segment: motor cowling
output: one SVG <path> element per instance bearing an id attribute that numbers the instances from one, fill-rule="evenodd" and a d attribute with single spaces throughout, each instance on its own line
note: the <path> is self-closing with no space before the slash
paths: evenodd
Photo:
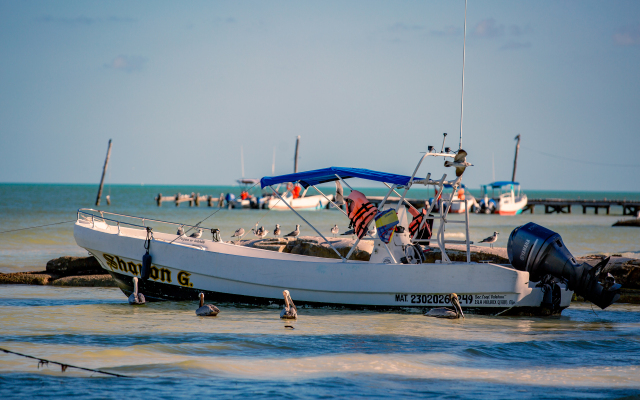
<path id="1" fill-rule="evenodd" d="M 579 264 L 565 246 L 559 234 L 541 226 L 531 222 L 513 230 L 510 235 L 507 248 L 509 260 L 513 267 L 519 270 L 529 272 L 531 281 L 538 281 L 548 274 L 567 282 L 567 288 L 603 309 L 615 302 L 620 298 L 619 290 L 621 285 L 613 283 L 604 287 L 597 281 L 600 272 L 608 262 L 608 258 L 593 266 L 586 263 Z"/>

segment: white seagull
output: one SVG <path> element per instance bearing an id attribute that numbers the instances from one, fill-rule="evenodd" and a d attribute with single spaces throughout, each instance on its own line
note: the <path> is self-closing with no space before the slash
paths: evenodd
<path id="1" fill-rule="evenodd" d="M 288 290 L 284 290 L 283 293 L 285 304 L 285 306 L 281 312 L 280 317 L 282 319 L 297 319 L 297 309 L 292 300 L 290 294 Z"/>
<path id="2" fill-rule="evenodd" d="M 287 237 L 291 237 L 296 238 L 300 233 L 300 226 L 298 223 L 295 230 L 284 236 Z"/>
<path id="3" fill-rule="evenodd" d="M 332 229 L 331 228 L 331 233 L 332 233 L 334 238 L 336 237 L 339 232 L 339 229 L 336 223 Z"/>
<path id="4" fill-rule="evenodd" d="M 454 161 L 445 161 L 444 166 L 447 167 L 453 166 L 456 167 L 456 177 L 460 177 L 464 172 L 467 166 L 474 166 L 466 161 L 467 152 L 460 148 L 454 158 Z"/>
<path id="5" fill-rule="evenodd" d="M 497 232 L 493 232 L 495 233 L 491 236 L 486 238 L 479 242 L 480 243 L 489 243 L 491 248 L 493 248 L 493 242 L 494 244 L 497 240 L 498 235 L 499 233 Z"/>
<path id="6" fill-rule="evenodd" d="M 204 305 L 204 293 L 200 293 L 199 296 L 200 300 L 199 307 L 195 312 L 197 316 L 217 316 L 217 315 L 220 311 L 215 305 L 209 304 Z"/>
<path id="7" fill-rule="evenodd" d="M 144 295 L 140 293 L 138 293 L 138 279 L 137 277 L 133 277 L 134 290 L 132 294 L 129 296 L 128 300 L 129 304 L 134 305 L 138 305 L 145 304 L 146 301 Z"/>
<path id="8" fill-rule="evenodd" d="M 451 293 L 450 296 L 451 302 L 454 307 L 454 310 L 444 307 L 431 309 L 427 313 L 423 314 L 426 316 L 439 318 L 458 319 L 461 317 L 464 318 L 464 315 L 457 296 L 455 293 Z"/>
<path id="9" fill-rule="evenodd" d="M 281 233 L 280 225 L 276 223 L 275 228 L 273 232 L 274 236 L 279 237 Z"/>
<path id="10" fill-rule="evenodd" d="M 200 228 L 198 228 L 198 230 L 190 235 L 191 238 L 198 238 L 202 237 L 202 229 Z"/>
<path id="11" fill-rule="evenodd" d="M 183 226 L 182 224 L 178 229 L 177 231 L 177 235 L 179 236 L 183 236 L 185 233 Z"/>
<path id="12" fill-rule="evenodd" d="M 230 236 L 233 238 L 235 237 L 236 238 L 239 240 L 243 236 L 245 235 L 245 232 L 243 228 L 239 228 L 239 229 L 235 231 L 234 235 Z"/>
<path id="13" fill-rule="evenodd" d="M 256 230 L 254 229 L 252 229 L 252 231 L 256 237 L 258 237 L 261 239 L 265 237 L 268 233 L 267 229 L 266 231 L 264 227 L 265 226 L 262 226 Z"/>

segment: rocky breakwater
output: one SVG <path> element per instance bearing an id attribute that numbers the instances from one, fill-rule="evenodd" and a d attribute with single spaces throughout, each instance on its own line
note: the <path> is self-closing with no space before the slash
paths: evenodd
<path id="1" fill-rule="evenodd" d="M 104 270 L 93 256 L 89 257 L 70 257 L 66 256 L 51 260 L 47 263 L 45 271 L 37 271 L 0 274 L 0 284 L 20 284 L 43 285 L 66 286 L 101 287 L 117 287 L 114 279 L 108 274 L 104 274 Z"/>

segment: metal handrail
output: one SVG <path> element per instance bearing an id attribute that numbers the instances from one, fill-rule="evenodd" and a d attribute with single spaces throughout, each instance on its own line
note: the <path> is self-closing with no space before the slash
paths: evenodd
<path id="1" fill-rule="evenodd" d="M 205 230 L 209 230 L 213 228 L 206 228 L 201 226 L 178 223 L 147 218 L 145 218 L 115 213 L 106 211 L 102 211 L 88 208 L 80 208 L 77 212 L 77 220 L 79 220 L 81 214 L 91 216 L 93 225 L 95 224 L 94 219 L 96 217 L 100 218 L 106 221 L 110 221 L 116 223 L 120 231 L 120 223 L 135 227 L 146 229 L 145 221 L 149 221 L 172 225 L 180 226 L 184 226 L 194 228 L 200 228 Z M 105 218 L 104 215 L 105 214 L 117 216 L 134 219 L 142 221 L 143 225 L 138 225 L 136 224 L 109 218 Z M 100 217 L 92 213 L 92 212 L 100 213 Z"/>

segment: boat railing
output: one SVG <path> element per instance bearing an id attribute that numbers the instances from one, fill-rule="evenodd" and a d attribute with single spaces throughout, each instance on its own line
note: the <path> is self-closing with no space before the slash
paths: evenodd
<path id="1" fill-rule="evenodd" d="M 88 208 L 82 208 L 77 210 L 77 222 L 81 219 L 90 220 L 92 224 L 92 227 L 95 227 L 96 218 L 105 222 L 108 221 L 114 223 L 118 229 L 118 234 L 121 234 L 121 224 L 146 230 L 147 226 L 147 222 L 159 223 L 168 225 L 192 228 L 199 228 L 205 230 L 214 229 L 196 225 L 192 225 L 160 220 L 149 218 L 145 218 L 99 210 Z M 117 219 L 105 217 L 105 215 L 128 218 L 141 221 L 141 225 L 131 222 L 124 221 Z M 100 215 L 94 214 L 99 213 Z"/>

